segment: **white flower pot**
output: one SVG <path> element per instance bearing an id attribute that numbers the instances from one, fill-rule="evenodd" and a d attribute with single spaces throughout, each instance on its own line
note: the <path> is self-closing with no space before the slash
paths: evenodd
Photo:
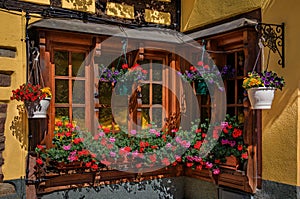
<path id="1" fill-rule="evenodd" d="M 271 87 L 258 87 L 256 88 L 252 88 L 247 90 L 249 99 L 252 107 L 252 109 L 271 109 L 271 107 L 274 97 L 275 88 Z"/>
<path id="2" fill-rule="evenodd" d="M 28 114 L 28 118 L 47 118 L 47 110 L 49 106 L 51 98 L 47 97 L 46 98 L 39 101 L 31 102 L 25 102 L 25 106 Z"/>

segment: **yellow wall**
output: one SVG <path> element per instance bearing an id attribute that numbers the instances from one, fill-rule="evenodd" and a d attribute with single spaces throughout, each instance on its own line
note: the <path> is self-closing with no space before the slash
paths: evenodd
<path id="1" fill-rule="evenodd" d="M 267 6 L 270 0 L 238 0 L 240 1 L 234 0 L 208 0 L 210 1 L 204 0 L 184 0 L 182 4 L 181 13 L 182 13 L 181 26 L 181 31 L 186 31 L 191 30 L 198 27 L 212 23 L 220 20 L 226 18 L 239 14 L 253 10 L 263 6 Z"/>
<path id="2" fill-rule="evenodd" d="M 299 105 L 299 82 L 300 78 L 299 47 L 300 42 L 299 37 L 300 33 L 299 22 L 300 15 L 299 11 L 300 7 L 300 2 L 297 0 L 282 1 L 278 0 L 273 0 L 266 8 L 262 10 L 262 14 L 263 22 L 268 23 L 274 23 L 279 24 L 283 22 L 286 24 L 285 37 L 285 46 L 286 54 L 285 56 L 286 66 L 283 70 L 276 64 L 278 59 L 274 54 L 271 54 L 271 61 L 269 65 L 270 69 L 275 71 L 284 76 L 286 80 L 286 86 L 282 92 L 278 91 L 277 90 L 272 110 L 263 111 L 263 179 L 275 181 L 300 186 L 300 166 L 299 157 L 300 153 L 299 126 L 300 121 L 299 112 L 300 112 Z M 265 58 L 267 55 L 267 50 L 265 53 Z"/>
<path id="3" fill-rule="evenodd" d="M 299 25 L 300 11 L 300 4 L 299 0 L 291 0 L 287 1 L 277 0 L 243 0 L 239 1 L 233 0 L 212 0 L 208 1 L 200 0 L 185 0 L 182 6 L 182 17 L 181 30 L 185 31 L 237 15 L 257 8 L 262 8 L 262 22 L 280 24 L 283 22 L 286 24 L 285 37 L 285 43 L 286 56 L 285 54 L 286 67 L 283 69 L 277 64 L 278 56 L 271 53 L 271 57 L 268 69 L 276 71 L 280 75 L 285 76 L 287 86 L 281 91 L 276 91 L 275 99 L 271 110 L 263 110 L 262 155 L 262 166 L 263 164 L 262 179 L 269 180 L 294 185 L 300 185 L 300 112 L 299 104 L 300 100 L 299 95 L 300 79 L 299 45 L 299 41 L 300 30 Z M 267 57 L 268 49 L 265 47 L 265 61 Z"/>
<path id="4" fill-rule="evenodd" d="M 1 22 L 0 35 L 0 45 L 10 47 L 16 48 L 16 58 L 8 58 L 0 57 L 0 70 L 14 71 L 11 77 L 11 87 L 4 88 L 0 88 L 0 101 L 4 102 L 8 102 L 7 116 L 5 128 L 5 135 L 6 139 L 5 144 L 5 149 L 3 153 L 4 160 L 4 164 L 2 168 L 5 179 L 17 179 L 25 175 L 25 165 L 26 149 L 21 147 L 25 141 L 19 141 L 23 138 L 27 141 L 27 136 L 24 127 L 26 127 L 26 123 L 24 120 L 19 122 L 16 126 L 15 136 L 10 129 L 11 128 L 14 117 L 19 115 L 16 105 L 21 104 L 14 101 L 9 101 L 11 94 L 11 90 L 17 88 L 20 84 L 25 82 L 26 78 L 25 53 L 26 50 L 24 41 L 20 41 L 25 39 L 25 18 L 23 14 L 23 16 L 12 14 L 7 13 L 0 10 L 0 18 Z M 17 14 L 21 14 L 19 11 Z"/>

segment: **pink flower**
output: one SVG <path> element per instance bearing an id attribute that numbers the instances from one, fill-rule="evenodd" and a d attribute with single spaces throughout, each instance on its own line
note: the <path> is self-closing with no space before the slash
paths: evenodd
<path id="1" fill-rule="evenodd" d="M 206 162 L 206 168 L 208 168 L 209 169 L 213 167 L 213 164 L 209 162 Z"/>
<path id="2" fill-rule="evenodd" d="M 131 132 L 131 135 L 136 135 L 137 134 L 136 130 L 131 130 L 130 134 Z"/>
<path id="3" fill-rule="evenodd" d="M 109 140 L 110 142 L 114 143 L 116 139 L 114 137 L 110 137 Z"/>
<path id="4" fill-rule="evenodd" d="M 214 169 L 213 170 L 213 174 L 218 175 L 220 173 L 220 169 L 218 168 Z"/>
<path id="5" fill-rule="evenodd" d="M 70 145 L 65 145 L 64 144 L 63 149 L 67 151 L 71 149 L 71 145 L 69 144 Z"/>
<path id="6" fill-rule="evenodd" d="M 172 144 L 171 143 L 167 143 L 166 146 L 167 148 L 171 148 L 172 146 Z"/>
<path id="7" fill-rule="evenodd" d="M 98 135 L 101 137 L 103 137 L 105 134 L 102 130 Z"/>
<path id="8" fill-rule="evenodd" d="M 116 153 L 112 151 L 111 150 L 110 155 L 111 157 L 115 157 L 116 155 Z"/>

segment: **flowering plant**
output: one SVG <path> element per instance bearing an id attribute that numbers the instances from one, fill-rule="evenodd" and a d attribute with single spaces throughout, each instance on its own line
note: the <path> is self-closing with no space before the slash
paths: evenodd
<path id="1" fill-rule="evenodd" d="M 37 145 L 35 150 L 37 153 L 39 158 L 36 161 L 37 164 L 41 166 L 46 162 L 48 165 L 60 163 L 66 163 L 66 164 L 74 162 L 81 162 L 85 168 L 89 168 L 93 170 L 98 170 L 98 162 L 95 157 L 97 156 L 86 149 L 83 142 L 84 140 L 80 133 L 79 129 L 74 122 L 70 123 L 68 117 L 62 117 L 62 119 L 56 122 L 55 126 L 54 136 L 52 140 L 54 147 L 44 150 L 43 146 Z"/>
<path id="2" fill-rule="evenodd" d="M 244 78 L 243 84 L 243 88 L 248 89 L 255 87 L 274 87 L 274 88 L 282 90 L 282 89 L 285 85 L 285 82 L 283 77 L 279 77 L 274 71 L 265 71 L 261 73 L 257 73 L 256 71 L 252 71 L 254 72 L 249 72 L 247 77 Z"/>
<path id="3" fill-rule="evenodd" d="M 185 163 L 187 167 L 192 167 L 200 170 L 204 168 L 210 169 L 214 174 L 219 174 L 221 164 L 226 162 L 226 158 L 232 156 L 236 157 L 239 162 L 242 163 L 248 158 L 247 147 L 244 143 L 243 138 L 242 131 L 235 117 L 231 117 L 227 115 L 225 122 L 218 125 L 214 125 L 213 129 L 209 130 L 209 122 L 207 119 L 203 124 L 202 122 L 198 128 L 194 128 L 194 132 L 196 135 L 188 150 L 183 154 L 181 161 Z M 212 148 L 207 155 L 203 156 L 203 152 L 208 148 L 211 148 L 210 144 L 214 144 Z M 213 136 L 209 137 L 208 134 L 211 130 Z"/>
<path id="4" fill-rule="evenodd" d="M 105 81 L 114 83 L 119 82 L 124 82 L 127 80 L 129 80 L 133 82 L 135 81 L 144 80 L 146 79 L 147 70 L 145 70 L 138 64 L 136 64 L 131 67 L 128 66 L 128 64 L 123 64 L 121 69 L 117 69 L 114 67 L 113 67 L 110 69 L 106 67 L 103 65 L 100 66 L 100 81 Z"/>
<path id="5" fill-rule="evenodd" d="M 222 67 L 221 74 L 222 78 L 225 79 L 229 79 L 234 77 L 235 75 L 235 68 L 230 65 L 224 65 L 226 66 Z"/>
<path id="6" fill-rule="evenodd" d="M 43 99 L 47 97 L 52 97 L 51 92 L 49 87 L 42 88 L 40 85 L 34 85 L 30 83 L 24 83 L 17 89 L 12 91 L 12 95 L 13 94 L 10 99 L 13 100 L 22 101 L 26 102 L 24 101 L 34 102 L 34 101 Z"/>
<path id="7" fill-rule="evenodd" d="M 223 88 L 218 80 L 218 78 L 220 75 L 220 73 L 217 67 L 218 66 L 213 65 L 212 67 L 206 64 L 205 64 L 201 61 L 200 61 L 196 64 L 198 65 L 197 67 L 193 66 L 190 66 L 189 70 L 187 70 L 183 73 L 179 72 L 178 73 L 185 81 L 190 82 L 203 82 L 207 84 L 216 84 L 219 90 L 222 91 L 225 89 Z"/>

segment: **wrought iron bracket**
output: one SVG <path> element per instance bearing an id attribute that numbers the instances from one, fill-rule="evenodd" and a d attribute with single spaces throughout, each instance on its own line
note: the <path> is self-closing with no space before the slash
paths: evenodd
<path id="1" fill-rule="evenodd" d="M 266 47 L 267 47 L 274 52 L 272 53 L 276 53 L 278 54 L 280 58 L 277 63 L 282 66 L 283 69 L 285 66 L 285 49 L 284 51 L 285 45 L 284 35 L 285 29 L 285 24 L 283 23 L 279 25 L 277 24 L 258 23 L 256 27 L 256 29 L 260 35 L 260 37 L 262 40 L 262 44 Z"/>

